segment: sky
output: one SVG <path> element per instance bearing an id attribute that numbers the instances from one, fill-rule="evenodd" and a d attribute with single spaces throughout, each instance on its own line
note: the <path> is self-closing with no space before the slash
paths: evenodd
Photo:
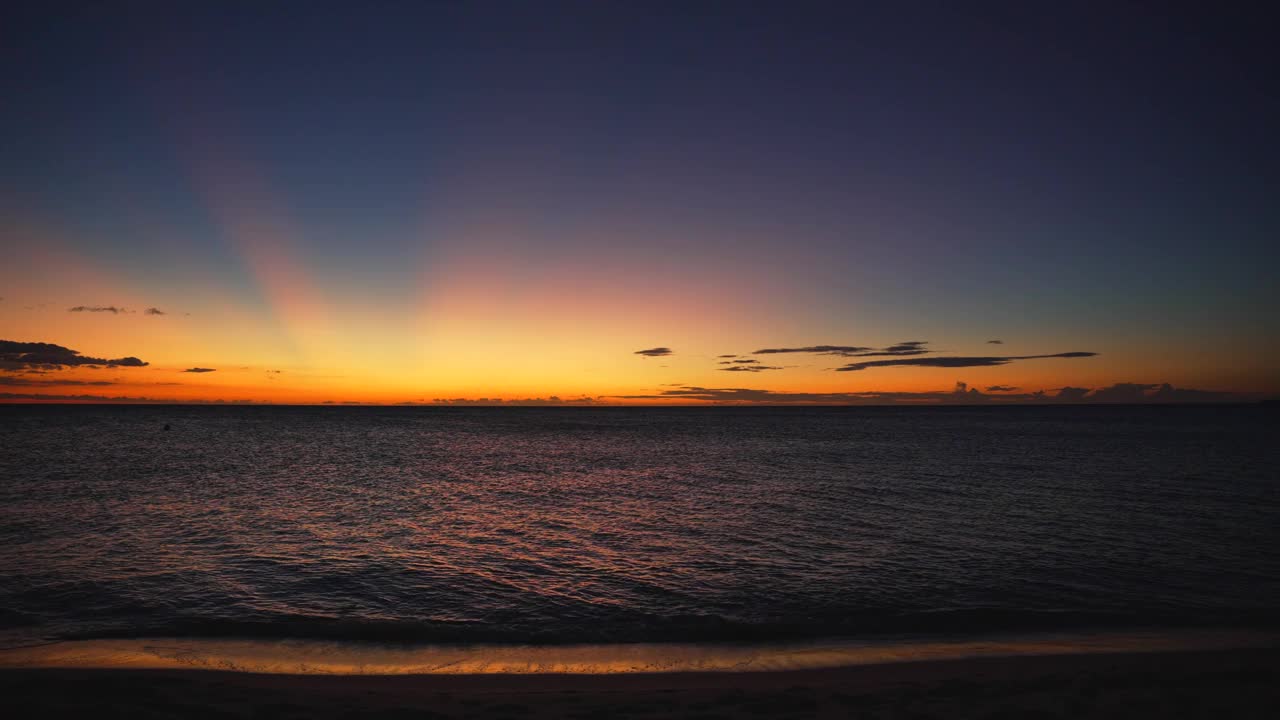
<path id="1" fill-rule="evenodd" d="M 1271 52 L 1263 18 L 1216 8 L 1191 12 L 1131 3 L 736 3 L 316 2 L 172 4 L 64 4 L 8 10 L 0 27 L 4 108 L 0 130 L 0 399 L 313 403 L 786 403 L 1013 402 L 1250 399 L 1279 393 L 1280 97 L 1265 69 Z"/>

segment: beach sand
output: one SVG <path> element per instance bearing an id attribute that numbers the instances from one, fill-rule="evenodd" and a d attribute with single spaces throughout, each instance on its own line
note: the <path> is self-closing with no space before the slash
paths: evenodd
<path id="1" fill-rule="evenodd" d="M 762 672 L 699 672 L 611 674 L 305 675 L 162 669 L 7 669 L 0 672 L 0 686 L 7 717 L 168 718 L 568 718 L 586 720 L 613 718 L 913 718 L 1271 718 L 1280 713 L 1280 648 L 1233 649 L 968 658 L 870 664 L 833 668 Z"/>

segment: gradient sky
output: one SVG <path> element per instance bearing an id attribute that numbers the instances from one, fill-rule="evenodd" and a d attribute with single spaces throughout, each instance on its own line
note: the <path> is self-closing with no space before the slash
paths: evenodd
<path id="1" fill-rule="evenodd" d="M 740 389 L 836 402 L 850 393 L 920 393 L 926 401 L 964 381 L 972 388 L 1015 387 L 1014 394 L 1130 383 L 1251 394 L 1278 393 L 1280 115 L 1266 22 L 1240 14 L 1182 15 L 1120 3 L 893 3 L 893 9 L 800 3 L 286 3 L 90 4 L 8 10 L 1 26 L 5 109 L 0 115 L 0 340 L 53 343 L 97 359 L 140 357 L 146 367 L 37 366 L 0 353 L 0 400 L 40 395 L 289 402 L 429 402 L 437 398 L 581 398 L 618 402 L 761 399 Z M 922 340 L 931 354 L 856 359 L 813 353 L 752 355 L 754 350 L 828 345 L 882 348 Z M 1097 355 L 977 364 L 882 366 L 835 372 L 858 359 L 1019 357 L 1073 352 Z M 721 354 L 780 369 L 725 372 Z"/>

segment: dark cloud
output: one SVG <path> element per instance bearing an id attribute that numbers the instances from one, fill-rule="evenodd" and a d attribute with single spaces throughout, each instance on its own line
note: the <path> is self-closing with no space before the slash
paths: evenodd
<path id="1" fill-rule="evenodd" d="M 1060 389 L 1054 399 L 1061 401 L 1078 401 L 1083 400 L 1090 391 L 1088 388 L 1081 388 L 1068 386 Z"/>
<path id="2" fill-rule="evenodd" d="M 928 341 L 906 341 L 881 348 L 856 346 L 826 345 L 809 346 L 793 348 L 768 348 L 754 351 L 753 354 L 807 353 L 811 354 L 832 355 L 843 357 L 912 356 L 927 354 L 934 352 L 923 347 Z"/>
<path id="3" fill-rule="evenodd" d="M 754 404 L 879 405 L 904 404 L 912 405 L 952 403 L 971 403 L 983 401 L 987 397 L 975 389 L 970 390 L 962 383 L 958 383 L 956 391 L 918 392 L 885 392 L 881 391 L 820 393 L 797 393 L 745 388 L 708 388 L 696 386 L 687 386 L 675 389 L 662 390 L 655 394 L 644 395 L 614 396 L 622 400 L 669 400 L 674 401 L 695 400 L 713 403 L 744 404 Z"/>
<path id="4" fill-rule="evenodd" d="M 724 355 L 719 355 L 716 357 L 721 358 L 734 358 L 738 356 L 735 354 L 722 354 Z"/>
<path id="5" fill-rule="evenodd" d="M 756 350 L 752 354 L 770 354 L 801 353 L 843 355 L 874 350 L 875 348 L 855 346 L 822 345 L 793 348 L 768 348 Z"/>
<path id="6" fill-rule="evenodd" d="M 155 307 L 149 307 L 143 312 L 147 315 L 159 316 L 169 314 Z"/>
<path id="7" fill-rule="evenodd" d="M 1126 403 L 1141 402 L 1146 400 L 1147 392 L 1159 386 L 1152 384 L 1118 383 L 1109 387 L 1096 389 L 1089 397 L 1092 401 Z"/>
<path id="8" fill-rule="evenodd" d="M 859 371 L 875 367 L 905 366 L 955 368 L 1000 366 L 1019 360 L 1054 358 L 1079 358 L 1097 356 L 1092 352 L 1068 352 L 1054 354 L 1023 356 L 967 356 L 919 358 L 867 361 L 849 364 L 835 369 L 840 372 Z"/>
<path id="9" fill-rule="evenodd" d="M 85 394 L 75 395 L 26 393 L 0 393 L 0 400 L 42 400 L 46 401 L 53 400 L 67 402 L 150 402 L 148 397 L 109 396 Z"/>
<path id="10" fill-rule="evenodd" d="M 501 399 L 497 398 L 455 398 L 451 399 L 441 398 L 433 399 L 432 403 L 438 405 L 469 406 L 554 406 L 587 405 L 595 404 L 599 401 L 594 397 L 584 396 L 565 398 L 553 395 L 546 398 Z"/>
<path id="11" fill-rule="evenodd" d="M 932 352 L 922 347 L 928 343 L 926 341 L 906 341 L 876 351 L 857 354 L 856 357 L 889 356 L 905 356 L 926 354 Z"/>
<path id="12" fill-rule="evenodd" d="M 184 370 L 183 372 L 188 373 L 204 373 L 213 372 L 217 369 L 210 368 L 195 367 Z"/>
<path id="13" fill-rule="evenodd" d="M 133 356 L 113 359 L 91 357 L 82 355 L 77 351 L 56 344 L 35 342 L 19 342 L 0 339 L 0 371 L 39 370 L 59 370 L 66 367 L 80 366 L 97 367 L 143 367 L 149 364 Z"/>
<path id="14" fill-rule="evenodd" d="M 996 385 L 986 387 L 986 392 L 999 392 L 1001 393 L 1017 391 L 1019 387 Z"/>
<path id="15" fill-rule="evenodd" d="M 74 394 L 8 393 L 0 393 L 0 400 L 8 400 L 109 403 L 124 404 L 208 404 L 213 405 L 234 404 L 238 405 L 255 404 L 252 399 L 214 399 L 210 400 L 202 399 L 187 399 L 153 398 L 142 396 L 111 396 L 88 394 Z"/>
<path id="16" fill-rule="evenodd" d="M 1019 404 L 1097 403 L 1133 402 L 1154 403 L 1185 402 L 1249 402 L 1261 399 L 1257 394 L 1230 393 L 1174 388 L 1168 385 L 1122 383 L 1097 390 L 1086 388 L 1064 387 L 1051 394 L 1045 391 L 990 395 L 969 387 L 963 382 L 957 382 L 952 391 L 903 392 L 879 391 L 820 393 L 796 393 L 744 388 L 711 388 L 692 386 L 664 389 L 652 394 L 609 396 L 618 400 L 641 400 L 696 401 L 725 404 L 799 404 L 844 405 Z M 988 392 L 1010 392 L 1017 389 L 994 385 Z M 1146 388 L 1141 396 L 1134 394 L 1134 388 Z"/>
<path id="17" fill-rule="evenodd" d="M 995 340 L 989 340 L 988 339 L 987 344 L 1003 344 L 1003 341 L 998 339 L 993 339 Z"/>
<path id="18" fill-rule="evenodd" d="M 780 366 L 754 365 L 736 365 L 728 367 L 719 368 L 720 371 L 737 372 L 758 372 L 784 369 Z"/>
<path id="19" fill-rule="evenodd" d="M 636 354 L 648 357 L 659 357 L 671 355 L 673 352 L 670 348 L 664 347 L 657 347 L 633 352 Z"/>
<path id="20" fill-rule="evenodd" d="M 126 313 L 130 311 L 124 308 L 113 306 L 86 306 L 82 305 L 69 308 L 68 312 L 80 312 L 101 313 L 108 312 L 114 314 Z"/>
<path id="21" fill-rule="evenodd" d="M 22 377 L 0 376 L 0 386 L 46 387 L 51 386 L 109 386 L 117 383 L 111 381 L 95 381 L 52 379 L 34 379 Z"/>
<path id="22" fill-rule="evenodd" d="M 741 364 L 758 364 L 760 361 L 756 359 L 740 359 L 731 361 L 734 363 Z"/>
<path id="23" fill-rule="evenodd" d="M 1252 396 L 1226 392 L 1180 388 L 1176 388 L 1168 383 L 1131 383 L 1125 382 L 1094 390 L 1084 398 L 1089 402 L 1125 404 L 1123 403 L 1185 403 L 1208 402 L 1232 402 L 1251 398 Z"/>
<path id="24" fill-rule="evenodd" d="M 1241 396 L 1234 393 L 1181 388 L 1175 388 L 1167 383 L 1163 383 L 1153 392 L 1146 395 L 1147 401 L 1154 402 L 1229 402 L 1240 400 Z"/>

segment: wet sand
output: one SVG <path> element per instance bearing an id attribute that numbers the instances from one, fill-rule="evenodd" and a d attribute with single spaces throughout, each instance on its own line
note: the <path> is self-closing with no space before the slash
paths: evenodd
<path id="1" fill-rule="evenodd" d="M 880 718 L 1270 718 L 1280 706 L 1280 648 L 1264 648 L 991 657 L 912 661 L 788 671 L 565 674 L 290 675 L 203 670 L 89 669 L 7 669 L 0 672 L 0 686 L 8 717 L 251 718 L 569 718 L 587 720 L 611 718 Z"/>

